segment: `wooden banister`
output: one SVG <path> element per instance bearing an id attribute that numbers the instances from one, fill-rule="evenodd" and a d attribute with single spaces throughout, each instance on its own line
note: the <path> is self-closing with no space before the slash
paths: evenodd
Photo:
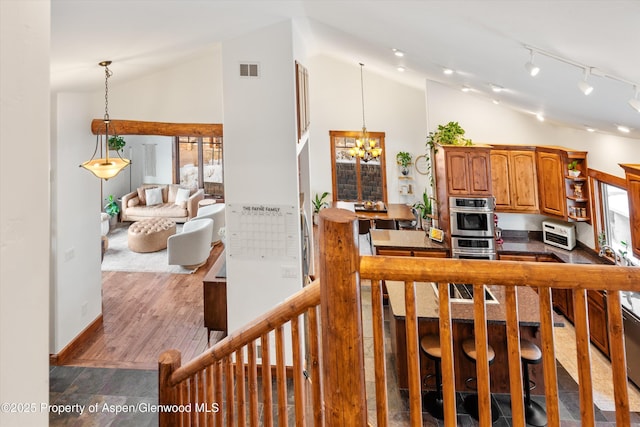
<path id="1" fill-rule="evenodd" d="M 324 379 L 324 389 L 325 421 L 329 426 L 360 427 L 367 425 L 367 406 L 365 390 L 364 362 L 360 290 L 357 272 L 359 260 L 357 218 L 354 212 L 333 208 L 321 210 L 319 217 L 319 273 L 321 285 L 322 351 Z"/>
<path id="2" fill-rule="evenodd" d="M 288 299 L 258 318 L 251 324 L 229 335 L 207 351 L 203 353 L 174 372 L 170 378 L 172 386 L 186 379 L 205 368 L 213 362 L 221 360 L 235 353 L 236 350 L 259 338 L 265 333 L 275 329 L 286 322 L 293 316 L 300 315 L 308 309 L 317 305 L 320 300 L 320 283 L 316 281 L 299 291 L 294 297 Z"/>

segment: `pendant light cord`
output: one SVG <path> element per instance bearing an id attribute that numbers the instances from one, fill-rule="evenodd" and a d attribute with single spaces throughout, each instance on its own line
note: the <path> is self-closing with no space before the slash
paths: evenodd
<path id="1" fill-rule="evenodd" d="M 361 95 L 362 107 L 363 127 L 363 133 L 366 128 L 365 121 L 365 109 L 364 98 L 363 79 L 363 69 L 364 65 L 363 63 L 359 63 L 359 64 L 361 68 Z"/>

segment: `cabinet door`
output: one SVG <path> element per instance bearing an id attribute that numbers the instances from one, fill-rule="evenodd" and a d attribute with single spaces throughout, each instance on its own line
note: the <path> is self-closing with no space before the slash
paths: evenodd
<path id="1" fill-rule="evenodd" d="M 514 210 L 521 212 L 538 212 L 538 200 L 537 181 L 535 152 L 531 151 L 511 151 L 509 155 L 511 199 Z"/>
<path id="2" fill-rule="evenodd" d="M 512 208 L 511 191 L 511 185 L 509 177 L 509 150 L 492 150 L 490 155 L 492 188 L 495 199 L 496 207 L 496 211 L 507 211 Z"/>
<path id="3" fill-rule="evenodd" d="M 440 258 L 447 258 L 448 256 L 448 252 L 446 251 L 429 251 L 413 250 L 411 254 L 415 257 L 419 257 Z"/>
<path id="4" fill-rule="evenodd" d="M 633 254 L 637 257 L 640 257 L 640 175 L 631 174 L 627 174 L 627 191 L 629 202 L 630 225 L 631 237 L 631 242 Z"/>
<path id="5" fill-rule="evenodd" d="M 466 152 L 449 150 L 446 154 L 446 161 L 447 181 L 449 193 L 451 195 L 466 195 L 470 194 L 469 173 L 468 157 Z"/>
<path id="6" fill-rule="evenodd" d="M 607 322 L 607 314 L 605 306 L 605 298 L 601 291 L 593 291 L 587 290 L 587 299 L 589 318 L 589 329 L 591 341 L 606 355 L 609 356 L 609 348 Z"/>
<path id="7" fill-rule="evenodd" d="M 540 201 L 540 209 L 542 213 L 563 217 L 566 217 L 566 207 L 564 189 L 563 163 L 561 157 L 558 153 L 538 152 L 537 155 L 538 177 Z"/>
<path id="8" fill-rule="evenodd" d="M 479 196 L 486 195 L 490 196 L 492 194 L 491 181 L 491 170 L 489 152 L 472 149 L 468 152 L 469 172 L 469 177 L 470 194 Z"/>

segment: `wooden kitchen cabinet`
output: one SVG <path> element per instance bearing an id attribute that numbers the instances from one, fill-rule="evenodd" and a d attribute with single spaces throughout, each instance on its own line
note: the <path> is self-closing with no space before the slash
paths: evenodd
<path id="1" fill-rule="evenodd" d="M 546 214 L 561 218 L 567 221 L 581 221 L 590 222 L 591 218 L 590 212 L 589 193 L 587 186 L 587 152 L 573 150 L 561 147 L 552 147 L 542 146 L 537 148 L 536 160 L 537 166 L 539 201 L 540 212 Z M 577 162 L 576 169 L 581 172 L 577 178 L 569 175 L 568 166 L 573 160 Z"/>
<path id="2" fill-rule="evenodd" d="M 518 147 L 504 147 L 504 149 L 492 149 L 490 155 L 492 189 L 496 202 L 496 212 L 513 212 L 534 213 L 539 212 L 538 203 L 538 188 L 536 168 L 536 154 L 534 149 L 528 150 L 523 150 Z"/>
<path id="3" fill-rule="evenodd" d="M 490 147 L 486 146 L 439 146 L 436 156 L 436 163 L 444 164 L 448 195 L 487 196 L 492 196 L 491 183 L 490 152 Z"/>
<path id="4" fill-rule="evenodd" d="M 537 151 L 537 157 L 538 179 L 538 186 L 540 202 L 540 209 L 541 213 L 548 214 L 560 217 L 566 217 L 566 207 L 564 189 L 564 184 L 563 163 L 560 154 L 557 152 Z"/>
<path id="5" fill-rule="evenodd" d="M 608 357 L 610 356 L 608 333 L 608 325 L 606 305 L 606 297 L 603 291 L 597 291 L 587 290 L 587 300 L 589 320 L 589 329 L 591 342 L 598 348 Z"/>
<path id="6" fill-rule="evenodd" d="M 627 186 L 627 192 L 629 204 L 629 208 L 631 239 L 631 245 L 634 256 L 639 257 L 640 259 L 640 164 L 619 164 L 625 170 Z"/>

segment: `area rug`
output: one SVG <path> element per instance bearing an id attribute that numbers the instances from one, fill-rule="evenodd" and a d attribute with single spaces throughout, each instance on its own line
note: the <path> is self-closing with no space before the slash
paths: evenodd
<path id="1" fill-rule="evenodd" d="M 592 347 L 591 351 L 592 379 L 593 397 L 595 405 L 601 410 L 606 411 L 614 411 L 615 407 L 613 389 L 611 365 L 608 359 L 596 349 Z M 579 383 L 576 351 L 575 342 L 575 329 L 569 322 L 565 322 L 565 327 L 558 327 L 554 328 L 554 341 L 557 359 L 576 382 Z M 629 385 L 629 403 L 631 412 L 640 412 L 640 393 L 633 385 Z"/>
<path id="2" fill-rule="evenodd" d="M 190 270 L 183 267 L 168 264 L 168 257 L 166 249 L 160 251 L 149 253 L 139 253 L 129 250 L 127 242 L 127 233 L 130 223 L 120 223 L 108 233 L 109 244 L 102 263 L 102 271 L 150 272 L 158 273 L 189 274 L 194 273 L 197 269 Z M 177 234 L 182 230 L 182 224 L 177 224 Z"/>

